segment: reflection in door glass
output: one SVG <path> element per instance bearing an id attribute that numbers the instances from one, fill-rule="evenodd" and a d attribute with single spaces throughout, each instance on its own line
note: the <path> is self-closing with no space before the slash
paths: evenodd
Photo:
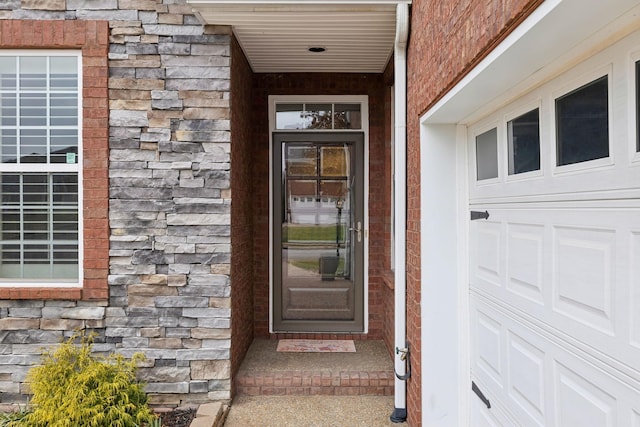
<path id="1" fill-rule="evenodd" d="M 361 129 L 362 125 L 361 124 L 362 120 L 360 104 L 334 104 L 334 129 Z"/>
<path id="2" fill-rule="evenodd" d="M 315 176 L 317 172 L 317 150 L 315 146 L 305 145 L 288 145 L 286 151 L 286 162 L 287 176 Z"/>
<path id="3" fill-rule="evenodd" d="M 347 175 L 347 164 L 346 159 L 347 153 L 345 147 L 337 146 L 321 147 L 321 174 L 324 176 L 343 176 Z"/>
<path id="4" fill-rule="evenodd" d="M 316 210 L 316 202 L 317 198 L 316 191 L 316 180 L 303 180 L 289 179 L 287 182 L 287 222 L 291 223 L 308 224 L 315 224 L 318 220 Z"/>
<path id="5" fill-rule="evenodd" d="M 307 123 L 307 129 L 332 129 L 332 104 L 306 104 L 305 106 L 304 117 Z"/>
<path id="6" fill-rule="evenodd" d="M 287 130 L 321 130 L 344 129 L 362 129 L 362 115 L 360 103 L 277 103 L 275 107 L 275 121 L 276 129 Z"/>
<path id="7" fill-rule="evenodd" d="M 303 104 L 277 104 L 276 109 L 276 129 L 305 129 L 305 126 L 302 113 L 304 109 Z"/>
<path id="8" fill-rule="evenodd" d="M 352 197 L 356 194 L 350 187 L 353 183 L 351 172 L 352 146 L 333 143 L 290 143 L 284 144 L 285 164 L 287 172 L 284 176 L 283 213 L 281 234 L 282 284 L 282 320 L 351 320 L 355 317 L 354 294 L 355 290 L 352 275 L 355 252 L 352 246 L 351 230 L 354 218 Z"/>

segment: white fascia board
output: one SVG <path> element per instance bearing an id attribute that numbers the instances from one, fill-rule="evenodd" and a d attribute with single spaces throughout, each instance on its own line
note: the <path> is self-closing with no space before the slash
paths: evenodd
<path id="1" fill-rule="evenodd" d="M 422 116 L 421 122 L 428 124 L 470 123 L 556 75 L 614 41 L 623 37 L 640 26 L 637 17 L 640 7 L 637 0 L 546 0 L 440 100 Z"/>
<path id="2" fill-rule="evenodd" d="M 346 0 L 314 0 L 308 1 L 286 0 L 266 1 L 252 0 L 248 1 L 236 0 L 187 0 L 187 3 L 193 6 L 195 10 L 201 13 L 212 13 L 216 12 L 235 13 L 256 13 L 260 14 L 271 13 L 319 12 L 342 12 L 346 13 L 353 12 L 395 11 L 398 4 L 411 4 L 411 0 L 390 0 L 376 1 Z"/>

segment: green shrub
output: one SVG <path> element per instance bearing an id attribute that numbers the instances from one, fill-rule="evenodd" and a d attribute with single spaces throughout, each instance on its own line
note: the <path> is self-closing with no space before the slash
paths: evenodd
<path id="1" fill-rule="evenodd" d="M 12 427 L 30 426 L 28 427 L 135 427 L 150 424 L 155 418 L 148 406 L 146 393 L 136 378 L 137 363 L 145 357 L 141 354 L 136 354 L 131 360 L 127 360 L 121 355 L 112 354 L 107 357 L 92 355 L 93 335 L 88 336 L 83 333 L 77 333 L 62 343 L 53 351 L 48 351 L 43 354 L 42 365 L 32 368 L 26 376 L 33 394 L 30 408 L 19 421 L 8 425 Z M 79 340 L 79 345 L 74 344 Z"/>

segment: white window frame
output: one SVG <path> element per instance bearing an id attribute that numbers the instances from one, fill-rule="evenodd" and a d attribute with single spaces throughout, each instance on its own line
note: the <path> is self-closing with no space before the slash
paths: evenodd
<path id="1" fill-rule="evenodd" d="M 33 279 L 0 278 L 0 288 L 33 287 L 62 287 L 77 288 L 83 286 L 84 271 L 83 267 L 84 257 L 83 195 L 83 93 L 82 64 L 82 55 L 80 50 L 60 49 L 50 50 L 44 49 L 30 50 L 8 49 L 0 49 L 0 56 L 37 57 L 77 56 L 77 68 L 78 84 L 77 88 L 78 98 L 78 113 L 77 120 L 78 144 L 75 164 L 59 163 L 32 163 L 8 164 L 0 163 L 0 173 L 76 173 L 78 178 L 78 280 L 52 279 L 37 280 Z M 50 92 L 47 87 L 45 91 L 48 100 Z M 48 123 L 43 129 L 50 129 Z M 16 122 L 16 129 L 21 128 Z M 46 170 L 42 169 L 46 164 Z M 49 69 L 46 74 L 49 75 Z"/>
<path id="2" fill-rule="evenodd" d="M 482 122 L 471 130 L 469 140 L 468 152 L 472 159 L 473 170 L 469 172 L 473 179 L 475 186 L 480 187 L 487 186 L 498 183 L 502 180 L 505 175 L 506 166 L 503 164 L 506 160 L 506 146 L 504 142 L 506 138 L 506 124 L 492 118 L 490 121 Z M 477 149 L 477 137 L 493 129 L 496 128 L 497 159 L 498 173 L 497 177 L 479 180 L 478 178 Z"/>
<path id="3" fill-rule="evenodd" d="M 506 170 L 505 177 L 507 182 L 520 181 L 543 176 L 545 167 L 544 160 L 546 153 L 546 148 L 543 143 L 543 133 L 542 126 L 544 110 L 543 110 L 541 98 L 538 97 L 533 101 L 526 102 L 514 108 L 504 115 L 503 121 L 505 128 L 504 130 L 505 134 L 506 154 L 505 152 L 506 162 Z M 509 174 L 509 170 L 508 125 L 509 121 L 513 120 L 538 108 L 539 116 L 539 121 L 538 125 L 539 129 L 539 139 L 540 161 L 539 169 L 527 172 L 516 174 Z"/>
<path id="4" fill-rule="evenodd" d="M 603 67 L 598 67 L 574 79 L 551 93 L 551 115 L 553 135 L 550 140 L 552 149 L 550 150 L 551 160 L 554 175 L 558 175 L 566 173 L 571 173 L 588 169 L 610 166 L 614 164 L 614 160 L 615 152 L 613 144 L 614 138 L 613 130 L 614 126 L 612 114 L 613 108 L 613 86 L 612 65 L 608 64 Z M 607 82 L 608 90 L 607 94 L 608 100 L 608 147 L 609 155 L 606 157 L 585 161 L 563 165 L 557 165 L 558 136 L 557 133 L 558 126 L 556 112 L 556 101 L 566 95 L 603 77 L 607 77 Z"/>

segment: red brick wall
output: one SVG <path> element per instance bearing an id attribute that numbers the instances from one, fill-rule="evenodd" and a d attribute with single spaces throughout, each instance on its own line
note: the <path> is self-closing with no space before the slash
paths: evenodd
<path id="1" fill-rule="evenodd" d="M 231 56 L 231 191 L 232 198 L 231 211 L 231 243 L 232 247 L 231 274 L 232 285 L 231 290 L 231 361 L 232 377 L 233 379 L 253 339 L 253 271 L 251 267 L 254 261 L 253 250 L 252 169 L 251 161 L 252 141 L 251 129 L 252 113 L 251 95 L 252 75 L 250 67 L 236 39 L 233 37 Z"/>
<path id="2" fill-rule="evenodd" d="M 254 294 L 254 334 L 259 337 L 268 337 L 269 301 L 269 158 L 268 95 L 369 95 L 369 117 L 370 121 L 369 136 L 369 220 L 369 333 L 365 335 L 341 335 L 332 337 L 353 338 L 381 339 L 384 321 L 383 302 L 383 285 L 382 277 L 385 254 L 385 124 L 385 86 L 382 74 L 353 74 L 296 73 L 292 74 L 255 74 L 254 79 L 254 89 L 253 122 L 254 136 L 253 149 L 254 197 L 253 201 L 255 234 L 254 239 L 255 266 L 254 277 L 255 281 Z M 331 337 L 328 335 L 296 334 L 297 337 Z"/>
<path id="3" fill-rule="evenodd" d="M 108 194 L 108 75 L 107 58 L 109 47 L 109 29 L 107 21 L 58 21 L 0 20 L 0 46 L 4 49 L 78 49 L 82 51 L 83 95 L 83 190 L 84 274 L 83 287 L 75 289 L 63 288 L 0 288 L 0 299 L 108 299 L 107 281 L 109 257 Z"/>
<path id="4" fill-rule="evenodd" d="M 408 50 L 408 147 L 407 166 L 408 170 L 407 247 L 407 334 L 411 347 L 412 375 L 408 383 L 407 407 L 408 411 L 408 423 L 413 426 L 421 425 L 421 400 L 420 385 L 422 376 L 420 330 L 420 255 L 420 116 L 433 105 L 496 46 L 536 7 L 540 4 L 542 0 L 472 0 L 463 2 L 455 0 L 413 0 L 411 26 L 412 30 Z"/>

